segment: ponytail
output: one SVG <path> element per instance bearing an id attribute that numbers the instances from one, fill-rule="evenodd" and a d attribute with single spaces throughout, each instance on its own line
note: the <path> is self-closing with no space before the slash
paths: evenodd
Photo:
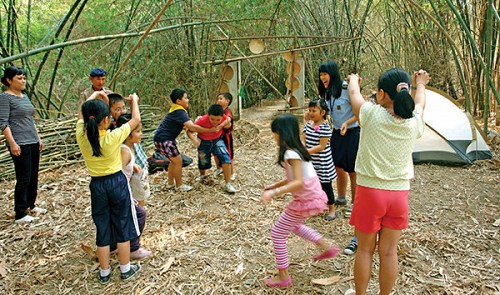
<path id="1" fill-rule="evenodd" d="M 393 103 L 394 113 L 398 116 L 405 119 L 411 118 L 413 115 L 413 111 L 415 107 L 415 103 L 409 92 L 407 88 L 405 88 L 401 90 L 401 91 L 397 93 Z"/>
<path id="2" fill-rule="evenodd" d="M 378 83 L 378 88 L 384 90 L 388 94 L 394 105 L 394 113 L 398 116 L 405 119 L 411 118 L 413 115 L 413 111 L 415 106 L 415 102 L 411 96 L 408 88 L 411 80 L 409 74 L 405 71 L 399 68 L 394 68 L 383 73 L 380 77 Z"/>
<path id="3" fill-rule="evenodd" d="M 94 99 L 85 102 L 82 106 L 82 113 L 86 130 L 87 137 L 90 144 L 92 148 L 93 156 L 100 157 L 102 154 L 99 138 L 99 130 L 98 126 L 102 120 L 109 116 L 109 106 L 103 101 L 99 99 Z"/>

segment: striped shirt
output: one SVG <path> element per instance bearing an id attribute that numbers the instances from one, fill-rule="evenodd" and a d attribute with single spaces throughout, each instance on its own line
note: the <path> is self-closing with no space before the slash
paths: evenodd
<path id="1" fill-rule="evenodd" d="M 35 125 L 34 117 L 35 107 L 24 93 L 22 97 L 19 97 L 5 92 L 0 94 L 0 129 L 2 133 L 8 126 L 17 145 L 22 145 L 35 144 L 39 142 L 38 134 Z M 8 143 L 6 140 L 7 145 L 8 147 Z"/>
<path id="2" fill-rule="evenodd" d="M 312 163 L 321 183 L 326 183 L 330 182 L 336 178 L 336 172 L 333 160 L 331 151 L 330 144 L 327 144 L 324 150 L 317 153 L 311 155 L 312 159 Z M 320 144 L 320 138 L 326 138 L 330 139 L 332 134 L 330 127 L 327 122 L 323 122 L 320 126 L 313 126 L 313 122 L 311 120 L 305 124 L 304 129 L 306 141 L 306 147 L 309 149 Z"/>

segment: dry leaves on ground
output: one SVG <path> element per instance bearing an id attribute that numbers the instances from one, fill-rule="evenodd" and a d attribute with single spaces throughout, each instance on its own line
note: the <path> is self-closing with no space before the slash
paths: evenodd
<path id="1" fill-rule="evenodd" d="M 258 202 L 263 186 L 284 177 L 283 169 L 275 164 L 276 150 L 269 128 L 270 119 L 278 107 L 271 105 L 252 110 L 246 110 L 242 120 L 237 123 L 236 138 L 236 195 L 227 195 L 222 188 L 223 179 L 213 176 L 204 183 L 196 183 L 197 170 L 196 162 L 184 170 L 184 180 L 196 187 L 192 192 L 184 193 L 164 190 L 166 172 L 157 173 L 151 176 L 152 196 L 146 207 L 148 218 L 142 241 L 144 247 L 153 251 L 154 256 L 141 262 L 143 269 L 140 275 L 131 282 L 120 282 L 117 258 L 111 258 L 114 270 L 110 284 L 102 287 L 96 280 L 97 262 L 80 247 L 81 243 L 94 246 L 95 230 L 91 217 L 87 172 L 81 164 L 65 167 L 40 175 L 39 202 L 50 211 L 37 222 L 27 225 L 14 224 L 12 218 L 14 181 L 2 181 L 0 196 L 2 202 L 0 226 L 0 293 L 5 294 L 221 294 L 274 294 L 283 292 L 266 288 L 261 281 L 275 272 L 270 228 L 285 206 L 289 196 L 274 202 L 266 209 Z M 499 162 L 497 157 L 491 160 L 478 162 L 466 167 L 446 167 L 431 165 L 416 165 L 416 177 L 412 184 L 410 203 L 410 228 L 404 231 L 400 244 L 399 259 L 399 275 L 395 290 L 396 294 L 494 294 L 500 292 L 499 274 L 499 195 L 500 187 Z M 288 244 L 294 286 L 289 290 L 289 294 L 340 294 L 353 285 L 353 256 L 341 255 L 332 260 L 312 262 L 311 257 L 319 252 L 314 246 L 293 235 Z M 349 241 L 353 230 L 344 217 L 327 223 L 320 215 L 306 222 L 334 243 L 344 247 Z M 375 258 L 373 276 L 368 289 L 371 294 L 377 293 L 377 278 L 378 262 Z M 184 138 L 180 148 L 193 158 L 196 154 Z"/>

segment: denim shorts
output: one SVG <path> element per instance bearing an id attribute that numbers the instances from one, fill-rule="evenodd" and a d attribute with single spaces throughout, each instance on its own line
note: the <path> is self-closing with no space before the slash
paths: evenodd
<path id="1" fill-rule="evenodd" d="M 225 144 L 222 139 L 223 138 L 219 138 L 214 140 L 201 140 L 200 146 L 198 148 L 198 168 L 201 170 L 206 170 L 212 168 L 211 159 L 211 154 L 218 158 L 220 164 L 232 163 L 231 162 L 228 151 Z"/>

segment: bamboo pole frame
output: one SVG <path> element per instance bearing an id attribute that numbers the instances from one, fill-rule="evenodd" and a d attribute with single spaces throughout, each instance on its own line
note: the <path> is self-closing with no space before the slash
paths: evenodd
<path id="1" fill-rule="evenodd" d="M 286 52 L 293 52 L 300 51 L 322 47 L 347 42 L 349 42 L 360 39 L 362 37 L 353 37 L 355 38 L 350 38 L 342 40 L 331 42 L 317 44 L 309 46 L 302 47 L 284 50 L 275 51 L 261 54 L 241 57 L 233 58 L 222 60 L 205 61 L 203 64 L 209 64 L 216 65 L 224 63 L 243 60 L 247 60 L 255 58 L 277 55 L 278 54 L 282 54 Z"/>

